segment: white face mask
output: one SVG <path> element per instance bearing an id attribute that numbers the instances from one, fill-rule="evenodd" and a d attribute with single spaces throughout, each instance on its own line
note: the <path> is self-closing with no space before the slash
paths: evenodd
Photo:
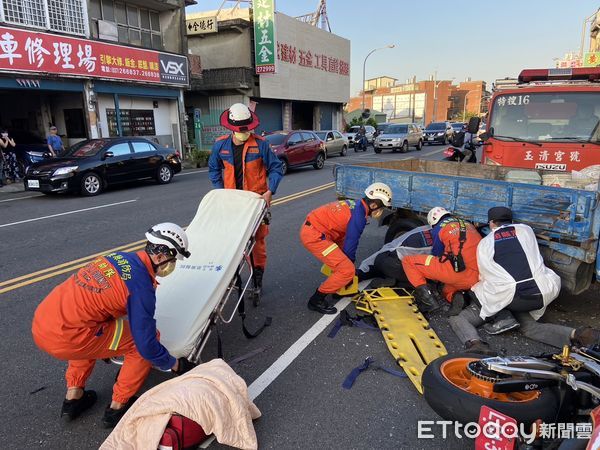
<path id="1" fill-rule="evenodd" d="M 234 135 L 237 140 L 242 142 L 246 142 L 249 138 L 251 133 L 249 132 L 234 132 Z"/>
<path id="2" fill-rule="evenodd" d="M 159 277 L 163 278 L 168 276 L 175 270 L 176 266 L 176 259 L 171 259 L 171 260 L 164 262 L 159 265 L 158 266 L 156 270 L 156 275 Z"/>

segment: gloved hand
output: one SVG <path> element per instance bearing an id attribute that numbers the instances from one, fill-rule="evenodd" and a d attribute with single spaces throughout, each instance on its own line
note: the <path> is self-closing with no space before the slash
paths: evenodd
<path id="1" fill-rule="evenodd" d="M 192 363 L 185 358 L 179 358 L 177 361 L 177 369 L 172 369 L 172 371 L 176 376 L 182 375 L 187 372 L 196 367 L 196 364 Z"/>

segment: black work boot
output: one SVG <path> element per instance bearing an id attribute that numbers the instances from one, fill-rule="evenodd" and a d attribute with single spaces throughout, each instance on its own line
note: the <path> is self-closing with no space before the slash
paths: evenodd
<path id="1" fill-rule="evenodd" d="M 486 356 L 498 356 L 497 352 L 493 351 L 487 343 L 483 341 L 475 339 L 477 340 L 472 340 L 465 343 L 465 352 L 479 354 Z"/>
<path id="2" fill-rule="evenodd" d="M 574 345 L 582 347 L 592 347 L 596 345 L 600 345 L 600 331 L 591 327 L 579 327 L 575 329 L 574 335 L 571 340 Z"/>
<path id="3" fill-rule="evenodd" d="M 262 284 L 264 272 L 264 269 L 259 267 L 255 267 L 254 270 L 254 276 L 255 284 L 256 282 L 255 288 L 259 290 L 259 291 L 262 290 Z"/>
<path id="4" fill-rule="evenodd" d="M 70 400 L 64 400 L 61 411 L 61 418 L 66 421 L 69 422 L 77 418 L 85 411 L 94 405 L 97 399 L 97 395 L 95 391 L 91 390 L 87 390 L 89 391 L 84 391 L 83 395 L 80 399 Z"/>
<path id="5" fill-rule="evenodd" d="M 316 311 L 323 314 L 337 314 L 337 309 L 333 306 L 331 306 L 327 303 L 326 298 L 327 294 L 322 293 L 316 290 L 309 300 L 307 305 L 310 310 Z"/>
<path id="6" fill-rule="evenodd" d="M 435 293 L 428 285 L 423 285 L 416 288 L 414 292 L 414 296 L 418 306 L 421 312 L 432 312 L 437 310 L 443 306 L 442 301 L 443 300 L 439 298 L 439 294 Z"/>
<path id="7" fill-rule="evenodd" d="M 102 419 L 102 423 L 105 428 L 114 428 L 123 416 L 138 398 L 137 396 L 133 396 L 121 409 L 114 409 L 110 408 L 110 405 L 106 408 Z"/>

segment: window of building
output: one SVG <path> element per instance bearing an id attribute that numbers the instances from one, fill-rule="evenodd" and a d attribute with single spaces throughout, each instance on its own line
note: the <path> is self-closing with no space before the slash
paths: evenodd
<path id="1" fill-rule="evenodd" d="M 163 46 L 160 25 L 159 13 L 151 10 L 111 0 L 90 0 L 90 18 L 97 20 L 102 20 L 116 23 L 118 26 L 118 42 L 159 50 L 163 50 Z"/>
<path id="2" fill-rule="evenodd" d="M 87 138 L 87 129 L 85 122 L 83 109 L 65 109 L 64 114 L 65 124 L 67 136 L 70 138 Z"/>
<path id="3" fill-rule="evenodd" d="M 122 136 L 153 136 L 156 134 L 154 117 L 154 110 L 138 110 L 120 109 L 120 115 L 122 132 Z M 109 132 L 110 137 L 118 136 L 117 121 L 115 109 L 106 109 Z"/>
<path id="4" fill-rule="evenodd" d="M 84 0 L 0 0 L 0 18 L 9 23 L 47 29 L 54 31 L 71 34 L 82 35 L 87 35 L 87 22 L 85 16 L 85 11 L 86 5 Z"/>

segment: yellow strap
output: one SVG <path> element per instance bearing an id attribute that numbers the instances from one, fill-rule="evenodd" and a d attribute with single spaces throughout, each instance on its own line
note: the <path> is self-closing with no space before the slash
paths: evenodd
<path id="1" fill-rule="evenodd" d="M 109 346 L 109 350 L 113 351 L 117 351 L 123 332 L 123 318 L 119 318 L 115 320 L 116 324 L 115 329 L 111 345 Z"/>
<path id="2" fill-rule="evenodd" d="M 425 264 L 425 266 L 429 266 L 434 257 L 433 255 L 430 255 L 426 258 L 424 266 Z"/>
<path id="3" fill-rule="evenodd" d="M 334 243 L 323 251 L 322 254 L 323 256 L 327 256 L 331 253 L 338 248 L 338 245 Z"/>

